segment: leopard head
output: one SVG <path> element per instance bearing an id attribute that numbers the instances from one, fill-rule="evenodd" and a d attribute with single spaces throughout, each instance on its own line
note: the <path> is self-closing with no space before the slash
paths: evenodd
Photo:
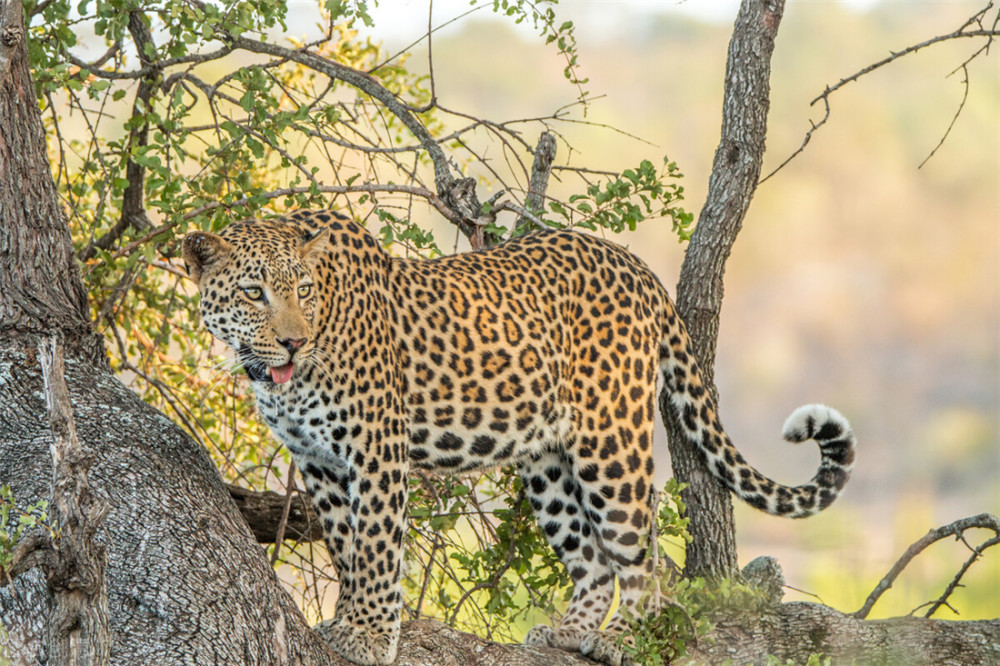
<path id="1" fill-rule="evenodd" d="M 245 220 L 231 225 L 217 235 L 205 232 L 191 232 L 183 238 L 182 253 L 189 275 L 197 284 L 201 294 L 200 309 L 205 325 L 214 336 L 232 348 L 257 389 L 276 391 L 291 380 L 297 369 L 309 362 L 316 348 L 314 317 L 317 309 L 318 291 L 314 277 L 316 263 L 326 246 L 329 235 L 325 229 L 307 230 L 279 222 Z"/>

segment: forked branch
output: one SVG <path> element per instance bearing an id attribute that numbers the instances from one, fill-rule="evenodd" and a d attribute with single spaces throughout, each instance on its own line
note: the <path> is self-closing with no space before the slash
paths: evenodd
<path id="1" fill-rule="evenodd" d="M 958 585 L 961 578 L 969 568 L 981 555 L 985 549 L 1000 542 L 1000 520 L 995 515 L 985 513 L 962 519 L 945 526 L 931 530 L 923 537 L 911 545 L 871 593 L 862 607 L 852 615 L 859 619 L 865 619 L 876 602 L 893 584 L 895 580 L 911 560 L 932 544 L 951 535 L 967 544 L 973 553 L 953 579 L 940 598 L 928 604 L 932 606 L 924 617 L 929 617 L 940 607 L 947 604 L 947 598 Z M 965 539 L 964 532 L 973 528 L 991 529 L 996 535 L 973 549 Z"/>
<path id="2" fill-rule="evenodd" d="M 801 145 L 778 166 L 760 181 L 761 184 L 772 177 L 803 151 L 809 143 L 815 131 L 824 125 L 830 119 L 831 111 L 829 99 L 831 95 L 848 84 L 858 80 L 868 74 L 903 57 L 933 45 L 952 40 L 966 38 L 985 38 L 986 42 L 948 76 L 960 70 L 966 75 L 963 83 L 965 91 L 961 102 L 950 124 L 938 144 L 921 164 L 921 167 L 937 151 L 947 137 L 964 107 L 968 92 L 968 64 L 982 54 L 988 52 L 994 38 L 1000 35 L 1000 11 L 994 18 L 992 24 L 988 27 L 983 26 L 986 15 L 995 5 L 991 0 L 986 6 L 970 17 L 956 30 L 950 33 L 937 36 L 895 52 L 891 52 L 889 56 L 869 65 L 831 86 L 827 86 L 823 92 L 809 103 L 811 107 L 823 102 L 824 116 L 818 122 L 810 121 L 811 127 L 805 135 Z"/>

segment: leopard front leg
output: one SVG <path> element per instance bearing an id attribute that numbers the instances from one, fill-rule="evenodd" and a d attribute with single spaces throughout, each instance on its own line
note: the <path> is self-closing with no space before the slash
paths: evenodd
<path id="1" fill-rule="evenodd" d="M 400 435 L 402 423 L 361 433 L 353 440 L 358 444 L 347 447 L 346 492 L 343 520 L 333 520 L 334 535 L 327 535 L 327 541 L 345 545 L 336 556 L 342 573 L 336 618 L 317 625 L 316 629 L 333 650 L 357 664 L 371 665 L 392 663 L 396 656 L 401 618 L 402 600 L 400 577 L 405 519 L 407 462 L 405 438 Z"/>
<path id="2" fill-rule="evenodd" d="M 353 531 L 350 509 L 348 467 L 344 461 L 303 455 L 293 455 L 296 465 L 300 471 L 314 510 L 323 529 L 324 539 L 338 575 L 338 597 L 336 608 L 336 615 L 347 614 L 351 596 L 343 594 L 343 590 L 350 589 L 351 568 L 350 555 Z"/>

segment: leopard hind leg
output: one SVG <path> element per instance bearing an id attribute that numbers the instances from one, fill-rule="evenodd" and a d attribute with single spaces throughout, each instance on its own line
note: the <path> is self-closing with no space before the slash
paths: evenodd
<path id="1" fill-rule="evenodd" d="M 519 464 L 519 472 L 540 528 L 566 568 L 574 584 L 573 596 L 567 610 L 556 626 L 538 625 L 529 630 L 524 642 L 529 645 L 557 647 L 566 650 L 577 651 L 584 636 L 598 629 L 610 610 L 614 594 L 614 570 L 599 543 L 598 538 L 585 514 L 581 488 L 575 473 L 572 458 L 564 451 L 550 451 Z"/>

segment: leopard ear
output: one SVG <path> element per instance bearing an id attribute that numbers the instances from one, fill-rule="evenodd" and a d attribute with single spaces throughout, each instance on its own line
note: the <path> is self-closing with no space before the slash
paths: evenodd
<path id="1" fill-rule="evenodd" d="M 231 245 L 219 236 L 205 232 L 196 231 L 185 235 L 182 242 L 182 255 L 189 276 L 197 283 L 206 269 L 224 257 L 231 249 Z"/>
<path id="2" fill-rule="evenodd" d="M 319 257 L 328 247 L 330 235 L 328 226 L 317 229 L 304 232 L 301 238 L 300 247 L 301 254 L 304 260 L 309 264 L 315 264 Z"/>

